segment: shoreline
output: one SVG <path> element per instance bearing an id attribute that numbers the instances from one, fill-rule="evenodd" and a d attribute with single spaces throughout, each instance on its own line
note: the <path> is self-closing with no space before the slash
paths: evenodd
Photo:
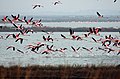
<path id="1" fill-rule="evenodd" d="M 31 29 L 35 31 L 36 32 L 43 32 L 40 30 L 44 30 L 48 32 L 69 32 L 69 28 L 70 30 L 69 26 L 68 28 L 66 27 L 29 27 L 29 29 Z M 0 26 L 0 32 L 20 32 L 18 30 L 14 30 L 16 29 L 12 27 Z M 119 32 L 120 30 L 120 28 L 115 28 L 112 27 L 108 28 L 100 28 L 102 29 L 101 32 Z M 77 28 L 71 28 L 72 29 L 76 32 L 87 32 L 89 29 L 89 27 L 79 27 Z M 27 29 L 27 28 L 26 27 L 26 29 Z"/>

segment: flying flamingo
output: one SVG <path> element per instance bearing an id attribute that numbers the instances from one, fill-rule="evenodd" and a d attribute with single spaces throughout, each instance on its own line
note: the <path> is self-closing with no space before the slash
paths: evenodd
<path id="1" fill-rule="evenodd" d="M 61 49 L 56 49 L 55 51 L 63 52 L 68 49 L 66 48 L 59 48 Z"/>
<path id="2" fill-rule="evenodd" d="M 18 42 L 16 41 L 20 40 L 21 45 L 23 41 L 23 38 L 17 38 L 15 42 Z"/>
<path id="3" fill-rule="evenodd" d="M 17 35 L 13 34 L 9 34 L 6 36 L 6 40 L 9 36 L 11 36 L 16 39 L 19 37 L 20 33 L 16 34 Z"/>
<path id="4" fill-rule="evenodd" d="M 59 1 L 57 1 L 53 3 L 55 4 L 53 5 L 61 4 L 63 4 Z"/>
<path id="5" fill-rule="evenodd" d="M 12 20 L 8 18 L 8 22 L 10 22 L 12 24 L 15 22 L 13 21 Z"/>
<path id="6" fill-rule="evenodd" d="M 44 36 L 43 37 L 44 41 L 50 41 L 50 39 L 53 43 L 53 37 L 52 39 L 49 35 L 47 38 Z"/>
<path id="7" fill-rule="evenodd" d="M 73 35 L 74 34 L 74 30 L 70 29 L 69 28 L 70 35 Z"/>
<path id="8" fill-rule="evenodd" d="M 62 37 L 66 39 L 66 38 L 62 33 L 61 35 Z"/>
<path id="9" fill-rule="evenodd" d="M 102 18 L 104 16 L 102 15 L 98 12 L 96 12 L 99 18 Z"/>
<path id="10" fill-rule="evenodd" d="M 5 17 L 1 20 L 4 22 L 8 22 L 7 21 L 8 16 L 3 16 Z"/>
<path id="11" fill-rule="evenodd" d="M 35 4 L 34 6 L 33 4 L 33 9 L 35 9 L 37 7 L 45 7 L 39 4 Z"/>
<path id="12" fill-rule="evenodd" d="M 120 54 L 120 50 L 119 49 L 117 55 L 119 55 Z"/>
<path id="13" fill-rule="evenodd" d="M 32 22 L 33 18 L 34 17 L 30 18 L 27 22 L 26 18 L 24 19 L 26 24 L 30 24 Z"/>
<path id="14" fill-rule="evenodd" d="M 55 51 L 53 49 L 52 50 L 53 46 L 52 44 L 49 48 L 49 45 L 45 46 L 48 48 L 40 53 L 45 54 L 43 53 L 48 54 Z"/>
<path id="15" fill-rule="evenodd" d="M 118 0 L 114 0 L 114 4 L 116 1 Z"/>
<path id="16" fill-rule="evenodd" d="M 81 47 L 75 48 L 72 46 L 71 47 L 74 52 L 77 52 L 80 48 Z"/>
<path id="17" fill-rule="evenodd" d="M 13 21 L 18 21 L 18 20 L 20 16 L 20 14 L 18 14 L 18 16 L 11 15 L 13 19 L 12 21 L 15 22 Z"/>
<path id="18" fill-rule="evenodd" d="M 24 52 L 19 49 L 18 49 L 13 46 L 9 46 L 5 49 L 7 50 L 11 48 L 12 48 L 14 52 L 15 50 L 15 49 L 19 52 L 24 54 Z"/>
<path id="19" fill-rule="evenodd" d="M 26 18 L 26 17 L 25 15 L 22 19 L 17 19 L 21 22 L 25 22 Z"/>
<path id="20" fill-rule="evenodd" d="M 24 28 L 23 29 L 22 24 L 20 25 L 16 25 L 14 22 L 13 24 L 17 30 L 23 30 Z"/>
<path id="21" fill-rule="evenodd" d="M 97 43 L 98 41 L 93 37 L 92 36 L 92 40 Z"/>
<path id="22" fill-rule="evenodd" d="M 94 48 L 92 47 L 89 49 L 85 47 L 81 47 L 84 49 L 90 52 L 93 52 L 91 50 Z"/>
<path id="23" fill-rule="evenodd" d="M 5 49 L 7 50 L 11 48 L 14 50 L 12 51 L 15 51 L 15 47 L 14 46 L 10 46 Z"/>

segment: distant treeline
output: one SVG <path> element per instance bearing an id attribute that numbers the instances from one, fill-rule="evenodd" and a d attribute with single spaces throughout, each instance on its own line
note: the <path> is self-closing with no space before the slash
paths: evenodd
<path id="1" fill-rule="evenodd" d="M 41 30 L 44 30 L 50 32 L 69 32 L 69 30 L 70 28 L 63 27 L 29 27 L 29 29 L 32 29 L 36 32 L 41 32 Z M 0 32 L 17 32 L 19 31 L 14 29 L 16 28 L 10 27 L 4 27 L 0 26 Z M 119 32 L 120 30 L 120 28 L 116 28 L 110 27 L 112 28 L 102 28 L 101 32 Z M 82 27 L 78 28 L 72 28 L 70 29 L 72 29 L 76 32 L 87 32 L 89 29 L 89 27 Z M 27 28 L 26 27 L 26 29 L 27 29 Z"/>

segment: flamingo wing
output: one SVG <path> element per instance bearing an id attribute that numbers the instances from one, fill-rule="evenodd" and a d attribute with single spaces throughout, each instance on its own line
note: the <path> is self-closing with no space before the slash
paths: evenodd
<path id="1" fill-rule="evenodd" d="M 34 9 L 38 6 L 36 5 L 32 8 Z"/>

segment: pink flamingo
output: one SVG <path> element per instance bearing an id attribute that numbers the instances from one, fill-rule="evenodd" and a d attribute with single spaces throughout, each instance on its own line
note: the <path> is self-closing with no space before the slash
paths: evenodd
<path id="1" fill-rule="evenodd" d="M 4 22 L 8 22 L 7 21 L 8 16 L 3 16 L 5 17 L 1 20 Z"/>
<path id="2" fill-rule="evenodd" d="M 18 13 L 18 16 L 11 15 L 13 19 L 12 21 L 15 22 L 13 21 L 18 21 L 18 20 L 20 16 Z"/>
<path id="3" fill-rule="evenodd" d="M 102 15 L 98 12 L 96 12 L 99 18 L 102 18 L 104 16 Z"/>

